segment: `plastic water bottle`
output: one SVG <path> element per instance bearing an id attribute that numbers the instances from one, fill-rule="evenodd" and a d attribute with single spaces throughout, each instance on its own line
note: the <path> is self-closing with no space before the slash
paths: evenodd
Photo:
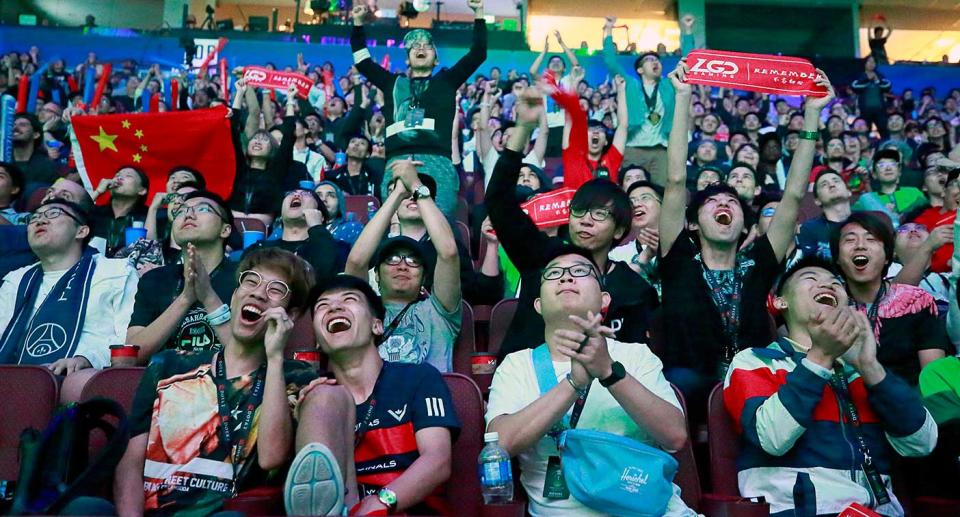
<path id="1" fill-rule="evenodd" d="M 374 202 L 370 200 L 367 204 L 367 220 L 369 221 L 373 219 L 375 214 L 377 210 L 377 208 Z"/>
<path id="2" fill-rule="evenodd" d="M 509 503 L 513 498 L 513 484 L 511 460 L 509 454 L 498 444 L 499 436 L 497 432 L 491 432 L 484 435 L 485 446 L 482 450 L 478 459 L 478 466 L 482 492 L 485 504 L 500 504 Z"/>

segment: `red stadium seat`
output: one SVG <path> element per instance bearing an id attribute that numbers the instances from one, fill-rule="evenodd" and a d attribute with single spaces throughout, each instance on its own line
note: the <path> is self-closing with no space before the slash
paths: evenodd
<path id="1" fill-rule="evenodd" d="M 464 300 L 463 305 L 461 325 L 461 329 L 457 339 L 454 345 L 452 362 L 453 364 L 453 371 L 459 373 L 469 376 L 472 370 L 471 359 L 472 354 L 476 351 L 476 347 L 474 323 L 474 315 L 472 307 Z"/>
<path id="2" fill-rule="evenodd" d="M 681 497 L 688 507 L 695 509 L 699 508 L 701 496 L 701 489 L 697 466 L 692 445 L 692 439 L 688 439 L 683 448 L 673 454 L 674 458 L 678 461 L 679 465 L 678 470 L 674 479 L 674 483 L 681 489 Z M 685 399 L 681 391 L 671 383 L 671 386 L 679 401 L 685 416 L 687 413 L 687 409 Z M 687 422 L 688 434 L 690 433 L 689 424 Z"/>
<path id="3" fill-rule="evenodd" d="M 460 221 L 456 221 L 455 236 L 460 242 L 466 246 L 468 250 L 471 248 L 471 233 L 469 228 L 466 223 Z"/>
<path id="4" fill-rule="evenodd" d="M 455 373 L 444 373 L 443 377 L 449 389 L 461 426 L 460 434 L 453 447 L 451 476 L 446 486 L 446 497 L 452 508 L 456 509 L 457 515 L 470 516 L 524 516 L 524 506 L 521 502 L 507 505 L 484 505 L 477 470 L 477 460 L 483 445 L 483 435 L 485 431 L 484 403 L 479 389 L 473 381 L 466 376 Z"/>
<path id="5" fill-rule="evenodd" d="M 515 314 L 519 300 L 516 298 L 502 300 L 495 305 L 491 311 L 489 331 L 489 341 L 487 347 L 487 351 L 491 353 L 497 354 L 504 339 Z"/>
<path id="6" fill-rule="evenodd" d="M 345 219 L 347 213 L 354 212 L 354 220 L 365 225 L 368 220 L 368 203 L 373 202 L 375 207 L 379 210 L 380 204 L 376 197 L 368 195 L 347 195 L 345 198 L 345 207 L 340 209 Z"/>
<path id="7" fill-rule="evenodd" d="M 42 201 L 48 190 L 47 188 L 38 188 L 32 192 L 30 196 L 26 201 L 26 203 L 24 207 L 24 211 L 28 212 L 32 212 L 38 208 Z"/>
<path id="8" fill-rule="evenodd" d="M 17 480 L 19 472 L 19 445 L 21 432 L 28 428 L 33 428 L 41 431 L 46 428 L 58 403 L 58 383 L 56 378 L 47 368 L 36 366 L 2 365 L 0 369 L 0 398 L 3 402 L 3 417 L 0 421 L 0 480 Z"/>
<path id="9" fill-rule="evenodd" d="M 145 368 L 139 367 L 125 367 L 123 368 L 109 368 L 99 371 L 90 378 L 84 386 L 81 393 L 80 401 L 85 401 L 97 397 L 103 397 L 112 399 L 119 403 L 128 414 L 132 409 L 133 399 Z"/>
<path id="10" fill-rule="evenodd" d="M 712 490 L 714 494 L 725 496 L 739 496 L 737 476 L 736 461 L 739 450 L 739 437 L 736 432 L 733 421 L 727 412 L 723 399 L 723 384 L 719 383 L 711 392 L 708 399 L 708 436 Z"/>
<path id="11" fill-rule="evenodd" d="M 307 311 L 300 315 L 295 321 L 293 329 L 285 349 L 284 354 L 285 358 L 292 359 L 294 352 L 299 351 L 317 349 L 317 343 L 315 333 L 313 327 L 313 321 L 311 311 Z"/>
<path id="12" fill-rule="evenodd" d="M 469 207 L 466 201 L 461 195 L 457 197 L 455 217 L 457 221 L 469 226 L 469 214 L 470 212 Z"/>
<path id="13" fill-rule="evenodd" d="M 799 209 L 798 219 L 798 223 L 802 223 L 806 221 L 820 216 L 822 213 L 821 207 L 816 204 L 814 195 L 811 193 L 806 193 L 802 199 Z"/>

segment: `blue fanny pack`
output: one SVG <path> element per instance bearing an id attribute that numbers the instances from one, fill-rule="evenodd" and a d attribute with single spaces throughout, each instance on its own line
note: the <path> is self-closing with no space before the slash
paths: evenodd
<path id="1" fill-rule="evenodd" d="M 673 480 L 679 464 L 670 454 L 635 440 L 607 432 L 585 429 L 575 429 L 584 403 L 576 404 L 569 421 L 564 418 L 567 429 L 559 434 L 558 447 L 561 453 L 562 470 L 570 495 L 589 508 L 616 516 L 658 517 L 663 515 L 673 494 Z M 544 344 L 533 350 L 533 363 L 542 395 L 557 385 L 557 377 L 547 348 Z"/>

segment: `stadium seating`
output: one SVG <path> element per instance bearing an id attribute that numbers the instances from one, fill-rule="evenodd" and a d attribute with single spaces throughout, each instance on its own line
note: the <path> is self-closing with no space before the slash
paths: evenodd
<path id="1" fill-rule="evenodd" d="M 17 480 L 19 471 L 19 458 L 18 451 L 21 433 L 28 428 L 43 430 L 49 422 L 57 405 L 59 388 L 56 377 L 48 369 L 38 366 L 22 366 L 2 365 L 0 369 L 0 398 L 3 402 L 3 418 L 0 418 L 0 480 Z"/>
<path id="2" fill-rule="evenodd" d="M 712 487 L 712 493 L 727 496 L 739 496 L 736 465 L 736 458 L 739 450 L 738 437 L 732 420 L 726 410 L 723 399 L 723 383 L 718 383 L 711 392 L 708 399 L 708 437 L 710 460 L 710 472 Z"/>
<path id="3" fill-rule="evenodd" d="M 501 300 L 495 305 L 491 311 L 489 328 L 489 341 L 487 345 L 487 351 L 491 353 L 497 354 L 504 339 L 515 314 L 519 300 L 515 298 Z"/>
<path id="4" fill-rule="evenodd" d="M 476 352 L 476 346 L 473 309 L 466 301 L 462 301 L 462 312 L 461 329 L 457 339 L 454 344 L 452 363 L 453 363 L 453 371 L 459 373 L 469 376 L 471 372 L 472 353 Z"/>
<path id="5" fill-rule="evenodd" d="M 374 207 L 379 209 L 380 203 L 376 197 L 368 195 L 347 195 L 345 198 L 345 206 L 341 211 L 346 219 L 346 214 L 352 212 L 354 215 L 354 220 L 365 225 L 368 220 L 368 208 L 370 202 L 374 203 Z"/>

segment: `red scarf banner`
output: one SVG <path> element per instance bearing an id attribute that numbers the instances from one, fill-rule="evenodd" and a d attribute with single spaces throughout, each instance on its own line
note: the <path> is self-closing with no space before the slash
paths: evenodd
<path id="1" fill-rule="evenodd" d="M 521 209 L 527 214 L 537 227 L 541 229 L 560 226 L 568 223 L 570 211 L 569 207 L 576 190 L 571 188 L 563 188 L 535 196 L 521 205 Z"/>
<path id="2" fill-rule="evenodd" d="M 260 67 L 252 66 L 244 67 L 243 78 L 247 85 L 275 89 L 281 89 L 285 90 L 292 84 L 296 86 L 299 96 L 306 99 L 309 92 L 313 84 L 309 78 L 302 74 L 289 72 L 281 72 Z"/>
<path id="3" fill-rule="evenodd" d="M 814 82 L 817 76 L 816 68 L 806 59 L 782 56 L 699 49 L 690 52 L 686 59 L 688 67 L 686 78 L 689 83 L 783 95 L 824 97 L 828 91 Z"/>

